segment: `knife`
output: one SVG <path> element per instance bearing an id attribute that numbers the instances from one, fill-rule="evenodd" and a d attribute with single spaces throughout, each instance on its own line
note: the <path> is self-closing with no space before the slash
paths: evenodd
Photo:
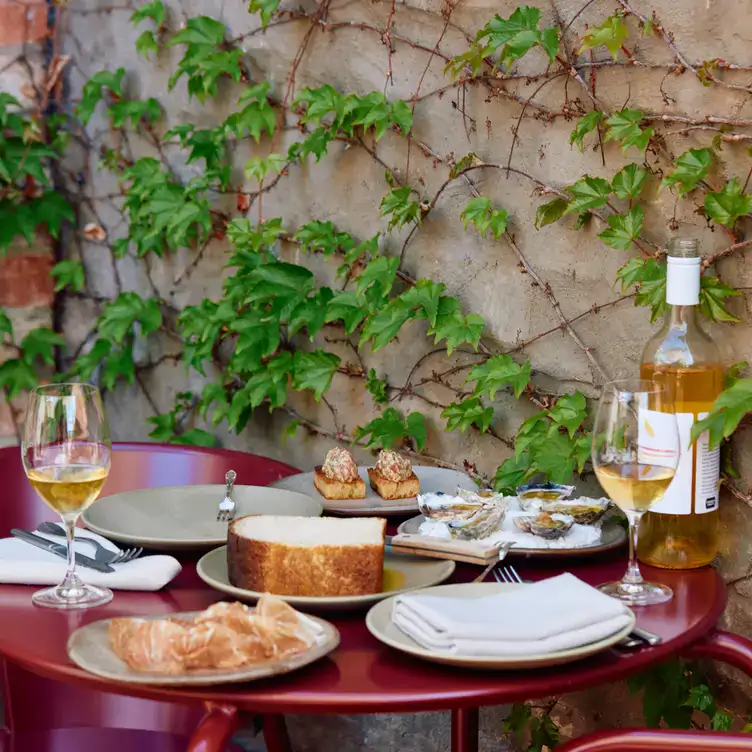
<path id="1" fill-rule="evenodd" d="M 67 546 L 56 543 L 36 534 L 20 529 L 11 529 L 11 535 L 39 548 L 54 554 L 62 558 L 67 559 Z M 114 568 L 109 565 L 101 563 L 90 557 L 76 552 L 76 562 L 86 567 L 102 573 L 111 573 L 115 571 Z"/>

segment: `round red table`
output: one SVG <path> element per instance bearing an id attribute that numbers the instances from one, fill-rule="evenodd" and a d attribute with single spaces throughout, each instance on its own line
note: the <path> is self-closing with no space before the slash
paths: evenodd
<path id="1" fill-rule="evenodd" d="M 194 561 L 186 560 L 180 576 L 158 594 L 118 591 L 112 603 L 96 609 L 68 613 L 36 608 L 31 603 L 32 586 L 0 586 L 0 654 L 8 661 L 35 674 L 69 685 L 115 694 L 205 707 L 207 712 L 191 738 L 189 752 L 220 752 L 237 727 L 239 711 L 261 714 L 268 749 L 285 751 L 289 746 L 283 720 L 283 713 L 393 713 L 438 710 L 452 710 L 452 750 L 466 752 L 477 749 L 477 708 L 569 692 L 626 677 L 677 655 L 718 658 L 752 673 L 752 641 L 714 629 L 725 604 L 724 584 L 713 568 L 678 572 L 645 569 L 646 575 L 672 586 L 676 597 L 667 604 L 637 611 L 638 625 L 663 636 L 663 644 L 629 653 L 610 650 L 582 661 L 548 669 L 498 673 L 464 671 L 419 661 L 382 645 L 367 632 L 363 614 L 328 616 L 342 633 L 341 646 L 328 657 L 294 674 L 251 684 L 190 689 L 176 689 L 114 683 L 83 672 L 68 660 L 65 647 L 69 633 L 84 624 L 108 617 L 152 614 L 201 609 L 222 598 L 221 594 L 205 586 L 196 575 Z M 160 485 L 221 482 L 227 469 L 236 469 L 240 483 L 263 485 L 296 471 L 292 467 L 264 458 L 235 452 L 160 445 L 116 444 L 112 471 L 102 494 Z M 570 751 L 752 749 L 749 735 L 644 731 L 639 738 L 597 735 L 571 743 Z M 36 496 L 25 479 L 17 448 L 0 450 L 0 521 L 5 535 L 11 527 L 34 529 L 39 522 L 55 517 Z M 604 559 L 566 560 L 566 569 L 593 584 L 622 575 L 625 564 L 623 551 Z M 519 559 L 516 566 L 526 578 L 536 580 L 563 570 L 558 560 L 555 568 Z M 459 566 L 454 579 L 471 580 L 478 568 Z"/>

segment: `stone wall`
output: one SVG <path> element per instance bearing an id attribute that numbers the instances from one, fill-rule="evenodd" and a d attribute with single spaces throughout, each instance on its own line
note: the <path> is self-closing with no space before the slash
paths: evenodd
<path id="1" fill-rule="evenodd" d="M 25 106 L 32 110 L 41 99 L 41 90 L 45 80 L 45 61 L 44 48 L 47 38 L 48 9 L 45 3 L 25 0 L 3 0 L 0 4 L 0 89 L 14 96 Z M 16 341 L 20 341 L 29 330 L 42 326 L 52 326 L 53 282 L 49 273 L 53 263 L 53 250 L 51 240 L 45 236 L 39 236 L 30 248 L 24 241 L 14 243 L 7 255 L 0 257 L 0 307 L 6 311 L 13 325 Z M 16 443 L 18 436 L 17 430 L 23 407 L 23 401 L 21 397 L 11 405 L 0 398 L 0 446 Z M 13 355 L 11 350 L 0 345 L 0 362 Z"/>
<path id="2" fill-rule="evenodd" d="M 447 58 L 465 51 L 469 38 L 496 13 L 507 17 L 519 3 L 506 0 L 417 0 L 408 2 L 333 0 L 309 36 L 318 3 L 304 0 L 297 15 L 283 16 L 262 34 L 241 0 L 212 3 L 171 1 L 168 27 L 177 30 L 191 17 L 207 13 L 228 25 L 228 37 L 238 37 L 254 80 L 269 80 L 278 99 L 283 97 L 296 53 L 306 44 L 295 78 L 295 89 L 329 83 L 344 92 L 385 91 L 390 98 L 417 98 L 408 173 L 405 140 L 392 132 L 372 148 L 334 143 L 325 159 L 294 168 L 262 197 L 264 218 L 280 216 L 291 230 L 312 219 L 327 220 L 361 240 L 383 231 L 383 253 L 397 256 L 405 246 L 404 272 L 444 283 L 466 310 L 485 317 L 488 346 L 531 360 L 537 393 L 555 396 L 577 389 L 592 397 L 606 378 L 634 374 L 651 328 L 646 309 L 637 307 L 615 287 L 616 272 L 631 255 L 605 246 L 596 236 L 597 222 L 576 233 L 566 221 L 535 230 L 534 217 L 546 185 L 559 189 L 587 174 L 610 176 L 625 163 L 642 159 L 635 150 L 623 156 L 617 145 L 588 138 L 583 154 L 569 143 L 574 112 L 591 109 L 593 93 L 611 111 L 628 105 L 658 116 L 682 114 L 700 125 L 687 128 L 677 121 L 653 123 L 672 156 L 706 144 L 719 132 L 701 122 L 709 114 L 744 122 L 751 117 L 748 70 L 718 72 L 723 83 L 705 87 L 692 71 L 680 69 L 670 45 L 698 68 L 703 60 L 719 58 L 742 65 L 749 63 L 752 22 L 734 0 L 677 0 L 668 6 L 651 0 L 637 0 L 628 6 L 647 17 L 656 11 L 668 35 L 641 36 L 634 18 L 629 18 L 628 54 L 613 66 L 605 49 L 596 50 L 593 79 L 563 75 L 544 85 L 534 75 L 547 67 L 543 53 L 535 50 L 515 67 L 516 75 L 504 81 L 453 87 L 444 72 Z M 85 264 L 86 291 L 63 299 L 63 329 L 73 355 L 92 343 L 92 325 L 103 303 L 125 290 L 163 299 L 172 321 L 182 307 L 220 296 L 229 244 L 215 239 L 200 251 L 183 249 L 170 256 L 113 259 L 109 246 L 125 233 L 116 180 L 97 166 L 97 154 L 112 138 L 102 109 L 74 141 L 65 168 L 82 227 L 93 221 L 107 233 L 104 243 L 78 232 L 70 238 L 65 254 Z M 68 68 L 69 100 L 78 100 L 84 82 L 98 70 L 125 67 L 128 97 L 157 97 L 166 112 L 157 132 L 187 121 L 210 129 L 230 113 L 240 88 L 222 84 L 219 98 L 204 105 L 188 98 L 183 80 L 169 93 L 167 82 L 180 54 L 169 47 L 149 63 L 133 54 L 138 33 L 128 22 L 132 4 L 78 0 L 68 8 L 64 46 L 72 61 Z M 488 474 L 511 452 L 509 445 L 521 421 L 539 408 L 527 400 L 499 392 L 495 404 L 494 435 L 446 433 L 439 411 L 455 394 L 429 377 L 473 359 L 472 353 L 435 356 L 423 322 L 413 322 L 396 341 L 377 354 L 361 353 L 365 366 L 395 386 L 423 384 L 403 392 L 395 404 L 404 411 L 421 410 L 429 416 L 428 455 L 459 466 L 466 459 Z M 187 388 L 198 392 L 207 379 L 175 362 L 181 347 L 164 331 L 137 345 L 137 381 L 106 396 L 115 439 L 148 440 L 147 418 L 170 409 L 176 394 Z M 473 151 L 485 162 L 506 166 L 513 146 L 512 173 L 493 168 L 452 183 L 406 246 L 407 231 L 387 233 L 377 208 L 388 187 L 383 176 L 387 167 L 430 202 L 447 178 L 449 162 Z M 724 498 L 721 570 L 730 582 L 729 625 L 752 635 L 752 612 L 748 600 L 752 515 L 745 500 Z M 307 470 L 320 460 L 333 439 L 300 431 L 283 445 L 279 439 L 290 414 L 259 409 L 240 436 L 214 429 L 220 445 L 270 455 Z M 658 188 L 658 173 L 648 187 L 647 237 L 662 247 L 674 232 L 700 237 L 705 254 L 725 249 L 730 239 L 696 212 L 696 206 Z M 336 373 L 327 407 L 300 393 L 292 396 L 291 407 L 332 434 L 351 431 L 380 413 L 358 379 Z M 714 272 L 743 293 L 729 305 L 743 323 L 715 328 L 730 361 L 752 360 L 748 306 L 752 275 L 743 250 L 722 259 Z M 563 54 L 573 57 L 587 27 L 599 24 L 614 11 L 614 2 L 554 0 L 540 4 L 545 23 L 564 27 Z M 459 214 L 475 188 L 510 213 L 510 236 L 495 241 L 464 230 Z M 744 139 L 724 144 L 712 180 L 747 177 Z M 0 282 L 0 305 L 49 306 L 49 289 L 31 297 L 34 286 Z M 332 281 L 337 263 L 303 255 L 296 245 L 282 244 L 281 257 L 309 265 L 323 285 Z M 162 151 L 173 170 L 186 179 L 201 172 L 178 148 Z M 750 478 L 752 451 L 747 433 L 740 431 L 734 456 L 744 478 Z M 152 137 L 132 135 L 127 145 L 134 157 L 157 154 Z M 269 148 L 245 143 L 237 147 L 237 166 Z M 5 265 L 24 265 L 23 278 L 45 262 L 11 255 Z M 326 344 L 347 362 L 360 363 L 346 342 Z M 298 137 L 294 116 L 289 116 L 282 149 Z M 217 206 L 234 210 L 234 196 L 217 197 Z M 645 157 L 652 170 L 661 170 L 659 156 L 650 152 Z M 725 127 L 749 135 L 747 126 Z M 461 386 L 463 373 L 448 380 Z M 255 200 L 247 215 L 256 218 Z"/>

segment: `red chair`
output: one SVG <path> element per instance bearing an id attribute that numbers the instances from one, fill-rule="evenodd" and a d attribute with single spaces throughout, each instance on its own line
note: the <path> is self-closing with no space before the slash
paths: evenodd
<path id="1" fill-rule="evenodd" d="M 752 748 L 752 737 L 748 734 L 739 734 L 723 732 L 653 729 L 624 729 L 598 732 L 572 741 L 558 748 L 558 752 L 749 752 Z"/>

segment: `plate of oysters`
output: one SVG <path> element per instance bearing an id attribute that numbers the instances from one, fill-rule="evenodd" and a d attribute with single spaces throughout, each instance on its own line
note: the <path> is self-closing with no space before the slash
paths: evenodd
<path id="1" fill-rule="evenodd" d="M 490 490 L 470 490 L 459 488 L 453 493 L 427 493 L 418 495 L 418 504 L 421 514 L 402 523 L 393 541 L 396 545 L 449 550 L 455 549 L 478 550 L 480 558 L 491 558 L 501 544 L 513 543 L 508 555 L 544 556 L 587 555 L 601 553 L 623 545 L 627 539 L 626 529 L 609 498 L 572 497 L 574 486 L 545 483 L 517 487 L 515 496 L 506 496 Z"/>

